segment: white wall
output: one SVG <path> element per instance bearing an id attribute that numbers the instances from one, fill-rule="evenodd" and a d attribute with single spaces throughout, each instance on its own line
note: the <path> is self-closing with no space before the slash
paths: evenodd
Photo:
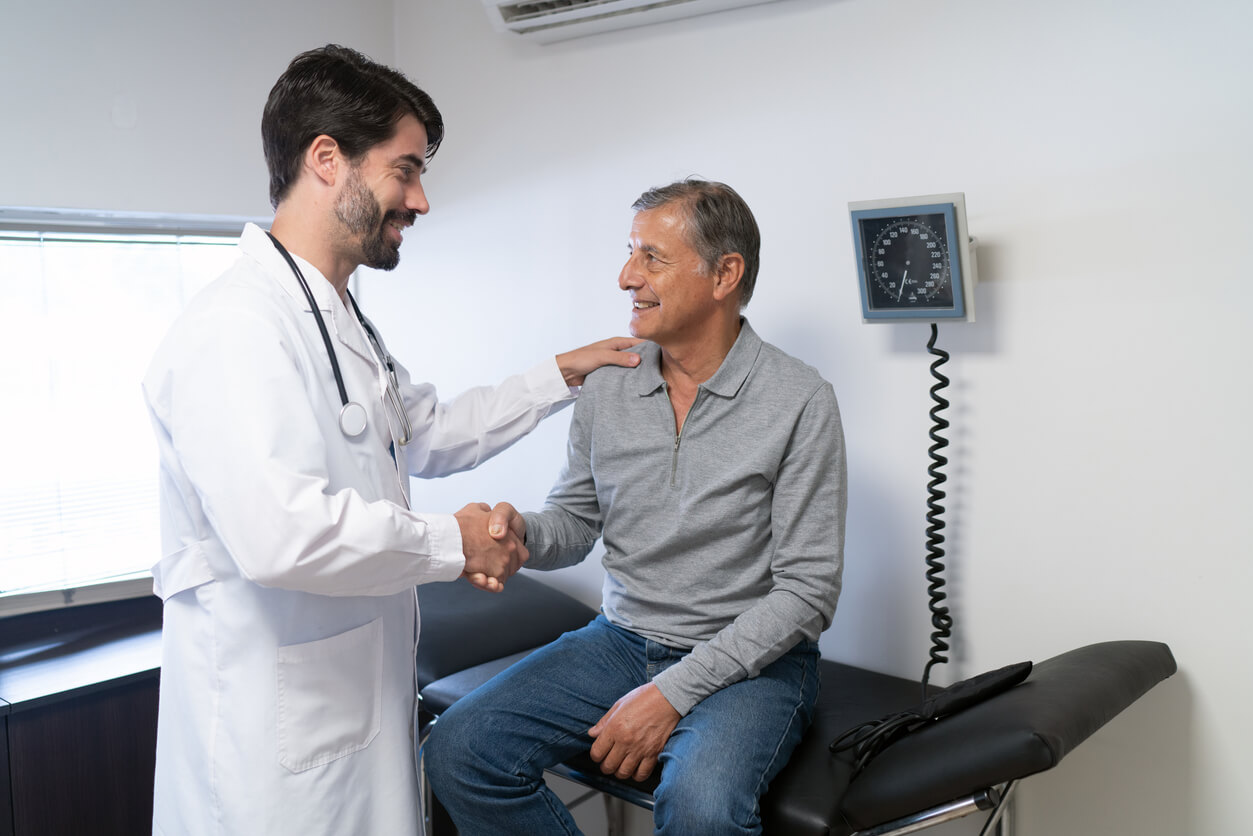
<path id="1" fill-rule="evenodd" d="M 201 3 L 179 0 L 0 0 L 0 159 L 5 160 L 0 182 L 0 205 L 268 216 L 268 180 L 260 145 L 260 114 L 271 86 L 295 54 L 332 41 L 346 43 L 385 61 L 392 60 L 391 0 L 360 0 L 349 5 L 325 0 L 261 2 L 229 0 Z"/>
<path id="2" fill-rule="evenodd" d="M 858 199 L 964 190 L 981 263 L 977 324 L 942 326 L 939 344 L 950 350 L 949 584 L 957 621 L 956 656 L 942 680 L 1111 638 L 1166 640 L 1181 670 L 1073 753 L 1062 767 L 1023 784 L 1018 811 L 1020 833 L 1230 834 L 1247 829 L 1242 797 L 1253 776 L 1244 748 L 1253 733 L 1245 703 L 1253 685 L 1245 616 L 1253 562 L 1247 539 L 1253 447 L 1247 429 L 1253 391 L 1243 354 L 1253 302 L 1245 261 L 1253 180 L 1253 60 L 1247 47 L 1253 8 L 1242 0 L 1179 3 L 1076 0 L 1031 4 L 973 0 L 801 0 L 542 47 L 495 34 L 474 1 L 398 2 L 396 57 L 436 98 L 448 119 L 448 137 L 426 178 L 433 213 L 420 222 L 397 274 L 366 283 L 406 356 L 432 358 L 426 374 L 452 391 L 521 367 L 545 352 L 624 330 L 627 300 L 615 287 L 634 198 L 643 188 L 693 173 L 728 181 L 753 205 L 763 230 L 763 269 L 749 316 L 762 335 L 819 367 L 838 389 L 851 452 L 846 592 L 822 648 L 831 657 L 899 674 L 920 675 L 930 634 L 922 573 L 929 398 L 925 327 L 860 324 L 846 203 Z M 534 507 L 561 461 L 563 418 L 480 472 L 418 488 L 427 505 L 505 498 Z M 591 565 L 559 577 L 556 582 L 594 599 L 599 569 Z"/>
<path id="3" fill-rule="evenodd" d="M 1025 658 L 1039 660 L 1087 642 L 1130 637 L 1168 641 L 1181 670 L 1052 770 L 1023 784 L 1019 836 L 1067 833 L 1225 836 L 1246 829 L 1242 797 L 1253 776 L 1244 748 L 1253 731 L 1244 702 L 1253 685 L 1243 611 L 1251 576 L 1248 412 L 1253 403 L 1241 338 L 1253 305 L 1242 254 L 1250 218 L 1253 59 L 1245 47 L 1253 10 L 1245 1 L 1004 3 L 991 0 L 801 0 L 544 47 L 497 36 L 474 0 L 338 3 L 27 2 L 0 0 L 0 204 L 259 214 L 268 210 L 258 125 L 267 90 L 295 52 L 335 39 L 397 63 L 433 93 L 449 121 L 449 135 L 426 180 L 434 211 L 413 229 L 398 272 L 365 279 L 360 297 L 407 365 L 450 392 L 521 368 L 546 354 L 625 329 L 627 307 L 615 285 L 634 197 L 644 188 L 695 172 L 732 183 L 755 209 L 764 234 L 763 272 L 749 315 L 762 335 L 820 368 L 838 389 L 851 453 L 846 590 L 822 649 L 830 657 L 903 675 L 920 674 L 929 635 L 922 570 L 929 375 L 925 327 L 860 324 L 846 209 L 847 200 L 964 190 L 980 256 L 979 323 L 942 327 L 941 345 L 951 350 L 950 583 L 959 641 L 945 680 Z M 567 413 L 476 473 L 414 486 L 422 508 L 451 511 L 472 498 L 538 505 L 560 465 Z M 549 579 L 593 601 L 599 568 L 590 564 Z"/>

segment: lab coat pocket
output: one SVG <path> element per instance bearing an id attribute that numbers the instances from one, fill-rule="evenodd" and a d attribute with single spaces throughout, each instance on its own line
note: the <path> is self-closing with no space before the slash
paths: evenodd
<path id="1" fill-rule="evenodd" d="M 279 647 L 277 661 L 277 737 L 279 762 L 291 772 L 302 772 L 365 748 L 380 731 L 383 660 L 383 638 L 380 619 L 323 640 Z"/>

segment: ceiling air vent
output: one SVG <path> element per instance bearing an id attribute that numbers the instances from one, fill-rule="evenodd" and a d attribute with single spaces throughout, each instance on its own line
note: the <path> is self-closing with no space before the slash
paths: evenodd
<path id="1" fill-rule="evenodd" d="M 516 34 L 541 43 L 548 43 L 575 38 L 616 29 L 621 29 L 683 18 L 768 2 L 776 0 L 482 0 L 496 29 Z"/>

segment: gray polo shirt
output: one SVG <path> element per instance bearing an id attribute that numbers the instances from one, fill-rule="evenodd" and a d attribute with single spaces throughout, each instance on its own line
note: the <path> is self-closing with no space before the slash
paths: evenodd
<path id="1" fill-rule="evenodd" d="M 744 319 L 740 334 L 717 372 L 701 385 L 679 435 L 661 370 L 659 346 L 648 342 L 637 347 L 643 362 L 633 370 L 609 365 L 588 376 L 575 406 L 569 437 L 567 463 L 540 513 L 525 513 L 530 569 L 553 569 L 581 562 L 601 535 L 605 543 L 603 613 L 612 623 L 667 645 L 693 651 L 654 680 L 667 700 L 684 716 L 698 701 L 728 685 L 756 674 L 803 639 L 814 640 L 831 623 L 841 585 L 846 497 L 846 462 L 842 429 L 834 389 L 813 369 L 761 340 Z"/>

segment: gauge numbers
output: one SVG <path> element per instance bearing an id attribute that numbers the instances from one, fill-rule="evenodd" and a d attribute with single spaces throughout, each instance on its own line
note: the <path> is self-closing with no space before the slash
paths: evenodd
<path id="1" fill-rule="evenodd" d="M 870 277 L 870 308 L 877 310 L 928 308 L 946 309 L 953 307 L 953 291 L 947 237 L 946 217 L 942 214 L 862 220 L 862 239 L 865 244 L 865 275 Z"/>

